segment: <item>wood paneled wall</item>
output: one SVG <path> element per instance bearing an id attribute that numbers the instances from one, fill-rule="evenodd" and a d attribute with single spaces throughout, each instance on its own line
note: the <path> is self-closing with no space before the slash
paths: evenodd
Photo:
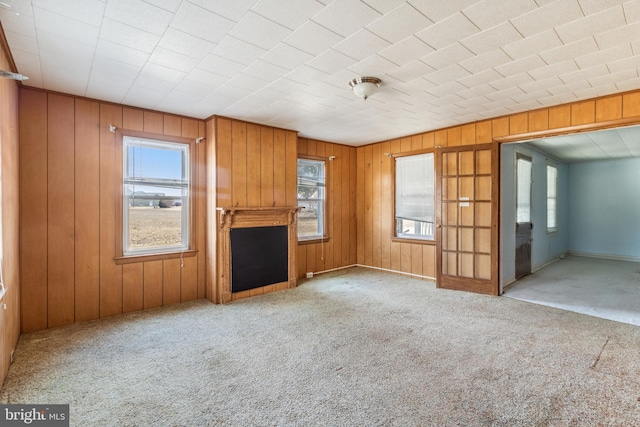
<path id="1" fill-rule="evenodd" d="M 387 158 L 384 153 L 394 154 L 433 147 L 459 146 L 489 143 L 495 141 L 503 142 L 529 139 L 535 136 L 546 136 L 581 131 L 587 131 L 640 123 L 640 90 L 626 93 L 526 112 L 434 131 L 359 147 L 357 151 L 357 260 L 358 264 L 435 278 L 435 246 L 426 244 L 403 243 L 392 240 L 392 194 L 391 158 Z"/>
<path id="2" fill-rule="evenodd" d="M 208 201 L 207 215 L 214 223 L 209 226 L 207 233 L 208 247 L 217 251 L 217 234 L 219 230 L 215 225 L 216 207 L 273 207 L 296 206 L 297 164 L 297 156 L 296 152 L 297 132 L 221 117 L 213 117 L 206 122 L 211 142 L 216 147 L 208 146 L 207 161 L 211 172 L 208 178 Z M 211 276 L 207 284 L 207 298 L 216 303 L 220 302 L 216 279 Z M 219 267 L 216 254 L 210 251 L 208 259 L 209 271 L 216 271 Z M 253 293 L 260 293 L 259 289 Z M 215 192 L 210 189 L 215 188 Z"/>
<path id="3" fill-rule="evenodd" d="M 16 82 L 8 79 L 0 79 L 0 170 L 2 187 L 0 201 L 2 208 L 2 248 L 3 256 L 2 271 L 3 281 L 7 290 L 0 303 L 0 386 L 3 384 L 10 365 L 11 354 L 17 343 L 20 332 L 20 288 L 19 265 L 19 186 L 18 155 L 19 139 L 18 128 L 19 90 Z M 12 69 L 5 51 L 0 47 L 0 69 L 7 70 Z"/>
<path id="4" fill-rule="evenodd" d="M 358 264 L 417 275 L 431 278 L 435 278 L 435 244 L 393 241 L 393 194 L 392 187 L 393 183 L 392 170 L 394 158 L 385 156 L 385 152 L 394 154 L 434 148 L 435 132 L 411 136 L 357 148 L 357 200 L 358 204 L 357 219 L 357 260 Z"/>
<path id="5" fill-rule="evenodd" d="M 327 206 L 328 218 L 327 223 L 329 240 L 325 242 L 299 244 L 297 256 L 298 278 L 304 277 L 306 272 L 318 272 L 356 264 L 357 259 L 356 190 L 356 148 L 348 146 L 304 138 L 298 138 L 298 155 L 307 155 L 325 157 L 335 156 L 334 160 L 327 161 L 328 172 Z"/>
<path id="6" fill-rule="evenodd" d="M 195 139 L 205 134 L 204 121 L 35 90 L 22 88 L 20 107 L 20 156 L 21 282 L 22 330 L 25 332 L 78 322 L 205 297 L 205 221 L 205 144 L 197 144 L 195 196 L 197 248 L 200 252 L 194 257 L 184 258 L 182 268 L 179 258 L 118 265 L 114 261 L 116 250 L 116 200 L 119 184 L 118 167 L 115 163 L 115 134 L 109 131 L 109 124 L 120 128 Z"/>

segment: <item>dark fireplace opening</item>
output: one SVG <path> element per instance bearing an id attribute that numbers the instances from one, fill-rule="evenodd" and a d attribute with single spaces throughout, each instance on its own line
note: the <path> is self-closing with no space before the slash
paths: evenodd
<path id="1" fill-rule="evenodd" d="M 269 226 L 267 227 L 235 228 L 230 229 L 231 257 L 231 292 L 238 292 L 278 283 L 289 281 L 288 272 L 289 261 L 288 256 L 288 226 Z"/>

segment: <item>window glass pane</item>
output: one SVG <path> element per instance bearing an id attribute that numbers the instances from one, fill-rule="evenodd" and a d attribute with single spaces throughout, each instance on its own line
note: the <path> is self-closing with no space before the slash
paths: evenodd
<path id="1" fill-rule="evenodd" d="M 554 231 L 557 227 L 557 168 L 551 165 L 547 165 L 547 231 Z"/>
<path id="2" fill-rule="evenodd" d="M 522 158 L 517 158 L 517 178 L 516 201 L 516 211 L 517 217 L 516 221 L 519 223 L 526 223 L 531 222 L 531 173 L 532 165 L 530 160 Z"/>
<path id="3" fill-rule="evenodd" d="M 325 162 L 320 160 L 298 159 L 298 206 L 305 207 L 300 212 L 298 216 L 298 238 L 305 239 L 319 238 L 324 236 L 324 205 L 326 197 L 325 174 Z"/>
<path id="4" fill-rule="evenodd" d="M 429 239 L 433 239 L 434 207 L 434 157 L 432 152 L 413 156 L 399 157 L 395 159 L 396 173 L 395 204 L 396 236 Z"/>
<path id="5" fill-rule="evenodd" d="M 123 179 L 124 215 L 124 254 L 165 252 L 189 249 L 188 235 L 189 201 L 188 145 L 126 137 L 124 137 L 124 175 Z"/>

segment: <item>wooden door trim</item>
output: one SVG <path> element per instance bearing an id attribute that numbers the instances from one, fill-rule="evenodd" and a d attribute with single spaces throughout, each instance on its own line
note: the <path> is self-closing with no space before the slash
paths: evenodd
<path id="1" fill-rule="evenodd" d="M 500 257 L 499 248 L 499 222 L 500 216 L 499 205 L 500 183 L 499 176 L 500 166 L 499 151 L 500 143 L 495 141 L 490 143 L 471 146 L 436 147 L 435 171 L 436 176 L 436 288 L 442 288 L 443 277 L 442 270 L 443 249 L 442 206 L 442 159 L 444 153 L 452 152 L 490 150 L 491 154 L 491 231 L 491 279 L 487 280 L 466 278 L 460 278 L 453 276 L 447 276 L 447 289 L 470 291 L 467 285 L 470 279 L 474 281 L 474 292 L 493 295 L 499 295 L 499 261 Z"/>

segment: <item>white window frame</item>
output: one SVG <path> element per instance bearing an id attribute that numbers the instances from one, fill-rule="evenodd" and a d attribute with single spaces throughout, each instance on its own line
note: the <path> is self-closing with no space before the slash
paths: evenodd
<path id="1" fill-rule="evenodd" d="M 556 163 L 547 160 L 546 167 L 546 208 L 547 216 L 546 214 L 547 232 L 550 233 L 558 232 L 558 167 Z M 550 187 L 549 176 L 550 169 L 555 170 L 555 177 L 552 188 Z M 550 214 L 553 214 L 553 226 L 549 225 Z M 554 205 L 551 210 L 549 200 L 554 200 Z M 554 194 L 550 195 L 550 190 L 553 189 Z"/>
<path id="2" fill-rule="evenodd" d="M 410 153 L 394 156 L 394 210 L 393 214 L 394 230 L 394 237 L 402 239 L 413 239 L 427 242 L 431 242 L 435 241 L 435 152 L 431 151 L 416 153 Z M 412 178 L 403 174 L 403 170 L 399 172 L 403 163 L 409 161 L 419 161 L 422 159 L 432 162 L 430 166 L 432 173 L 431 182 L 425 182 L 424 188 L 418 188 L 423 191 L 417 196 L 425 199 L 430 199 L 431 204 L 427 203 L 415 209 L 423 210 L 422 215 L 426 217 L 431 216 L 431 221 L 421 221 L 416 219 L 412 219 L 407 216 L 399 217 L 399 213 L 411 210 L 410 205 L 412 204 L 408 199 L 412 196 L 405 187 L 399 188 L 407 183 Z M 404 222 L 413 222 L 414 232 L 408 233 L 402 231 Z M 416 233 L 415 231 L 418 226 L 426 231 L 422 233 Z M 416 182 L 420 182 L 420 180 L 414 180 L 413 183 L 415 189 Z M 428 172 L 429 168 L 423 169 Z"/>
<path id="3" fill-rule="evenodd" d="M 326 219 L 328 217 L 327 212 L 328 164 L 327 159 L 313 156 L 300 156 L 297 160 L 296 167 L 297 172 L 300 162 L 306 162 L 320 164 L 322 165 L 322 175 L 318 181 L 318 196 L 313 198 L 300 198 L 298 189 L 301 184 L 301 179 L 307 178 L 297 174 L 297 182 L 298 206 L 303 206 L 310 201 L 313 202 L 319 202 L 320 209 L 317 213 L 317 217 L 319 233 L 314 235 L 300 236 L 300 227 L 298 227 L 298 242 L 307 242 L 321 240 L 327 238 L 326 232 L 327 228 Z M 304 214 L 302 211 L 299 216 Z M 301 223 L 299 219 L 298 224 Z"/>
<path id="4" fill-rule="evenodd" d="M 130 257 L 181 252 L 188 251 L 190 247 L 191 225 L 191 204 L 192 182 L 190 145 L 182 143 L 135 136 L 123 135 L 122 140 L 122 221 L 122 252 L 124 257 Z M 129 202 L 132 197 L 127 191 L 127 185 L 143 185 L 149 187 L 165 187 L 179 188 L 182 193 L 180 197 L 181 205 L 181 241 L 180 245 L 159 246 L 141 249 L 129 249 Z M 129 147 L 134 145 L 149 148 L 167 149 L 180 151 L 182 160 L 181 179 L 172 180 L 155 177 L 129 177 Z"/>

